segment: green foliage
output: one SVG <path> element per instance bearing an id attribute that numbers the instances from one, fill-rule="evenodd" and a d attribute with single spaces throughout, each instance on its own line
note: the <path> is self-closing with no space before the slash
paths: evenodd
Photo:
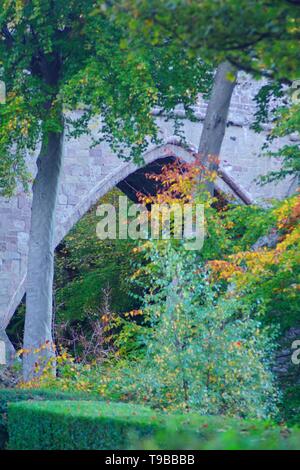
<path id="1" fill-rule="evenodd" d="M 283 392 L 283 398 L 280 406 L 282 418 L 291 423 L 299 423 L 299 386 L 299 367 L 292 364 L 287 351 L 291 351 L 291 345 L 292 341 L 290 331 L 299 328 L 299 281 L 300 277 L 299 264 L 299 195 L 274 203 L 273 207 L 266 209 L 252 207 L 246 208 L 239 207 L 228 210 L 225 215 L 230 241 L 230 250 L 231 256 L 224 251 L 221 261 L 212 261 L 211 266 L 215 265 L 222 278 L 226 280 L 224 289 L 229 288 L 232 296 L 236 298 L 253 314 L 259 309 L 265 313 L 261 318 L 264 325 L 277 324 L 279 328 L 279 336 L 277 342 L 277 361 L 274 365 L 279 374 L 277 379 Z M 253 247 L 253 242 L 258 240 L 261 236 L 265 236 L 261 240 L 263 247 Z M 273 233 L 273 239 L 268 236 Z M 268 246 L 268 242 L 273 242 Z"/>
<path id="2" fill-rule="evenodd" d="M 5 449 L 8 439 L 7 418 L 8 404 L 12 403 L 37 400 L 35 401 L 50 400 L 76 400 L 83 399 L 87 400 L 91 398 L 86 394 L 77 392 L 73 393 L 68 393 L 60 391 L 37 389 L 39 390 L 13 389 L 2 389 L 0 392 L 0 449 Z"/>
<path id="3" fill-rule="evenodd" d="M 262 124 L 273 122 L 276 126 L 270 133 L 270 140 L 299 132 L 299 61 L 298 46 L 300 34 L 299 9 L 299 1 L 282 1 L 270 2 L 266 0 L 234 0 L 198 1 L 174 0 L 167 2 L 160 0 L 146 1 L 123 0 L 115 9 L 122 12 L 128 23 L 133 35 L 144 35 L 144 40 L 153 44 L 161 44 L 168 39 L 174 43 L 181 44 L 191 57 L 200 57 L 215 63 L 227 60 L 238 69 L 246 71 L 256 78 L 266 77 L 270 80 L 261 89 L 257 97 L 258 109 L 256 122 L 254 126 L 255 130 L 262 130 Z M 277 151 L 269 151 L 266 155 L 281 159 L 284 165 L 281 169 L 273 171 L 259 179 L 264 184 L 290 177 L 299 177 L 300 171 L 299 145 L 287 144 Z M 273 98 L 283 98 L 278 105 Z M 128 12 L 132 13 L 133 18 L 128 19 Z M 297 99 L 291 102 L 291 97 Z M 285 50 L 284 57 L 281 50 Z"/>
<path id="4" fill-rule="evenodd" d="M 190 58 L 182 48 L 166 43 L 162 49 L 146 43 L 140 38 L 131 39 L 128 45 L 128 29 L 111 12 L 104 1 L 92 2 L 81 0 L 21 2 L 15 0 L 3 2 L 0 17 L 0 80 L 5 81 L 7 93 L 6 103 L 0 105 L 0 150 L 1 154 L 0 169 L 0 188 L 3 195 L 11 196 L 18 182 L 26 186 L 30 181 L 25 162 L 26 154 L 34 152 L 42 139 L 45 143 L 50 132 L 58 133 L 66 129 L 66 134 L 77 137 L 84 133 L 91 134 L 90 123 L 92 117 L 101 115 L 96 143 L 104 140 L 122 157 L 140 160 L 142 152 L 148 144 L 148 140 L 158 142 L 156 123 L 151 111 L 157 105 L 169 112 L 176 104 L 183 103 L 188 110 L 194 102 L 199 91 L 208 92 L 210 80 L 210 68 L 201 61 Z M 78 109 L 82 111 L 76 117 L 67 111 Z M 185 73 L 178 73 L 182 68 Z"/>
<path id="5" fill-rule="evenodd" d="M 35 402 L 29 406 L 25 403 L 9 406 L 9 434 L 10 438 L 9 445 L 10 449 L 90 449 L 125 449 L 132 448 L 131 443 L 136 435 L 141 438 L 151 435 L 163 422 L 162 418 L 154 411 L 148 408 L 136 405 L 98 403 L 72 402 L 65 401 L 61 403 L 46 402 L 42 404 Z"/>
<path id="6" fill-rule="evenodd" d="M 141 288 L 132 285 L 130 279 L 134 272 L 136 263 L 142 262 L 142 256 L 135 250 L 136 242 L 132 240 L 101 240 L 97 237 L 96 230 L 99 219 L 96 214 L 96 206 L 100 204 L 112 204 L 118 213 L 119 196 L 123 195 L 118 189 L 114 189 L 98 201 L 73 228 L 58 247 L 55 254 L 55 337 L 58 346 L 63 346 L 67 348 L 78 356 L 82 351 L 82 347 L 79 343 L 78 336 L 74 344 L 73 334 L 83 333 L 87 339 L 92 336 L 95 322 L 110 323 L 111 328 L 104 332 L 104 336 L 109 336 L 116 333 L 115 339 L 130 333 L 129 322 L 124 322 L 125 314 L 139 308 L 141 303 L 140 297 Z M 11 321 L 8 330 L 9 335 L 16 347 L 22 348 L 22 337 L 24 326 L 25 309 L 22 303 Z M 120 353 L 125 354 L 124 342 L 120 347 Z M 129 352 L 129 346 L 125 351 Z"/>
<path id="7" fill-rule="evenodd" d="M 114 313 L 123 313 L 138 307 L 137 303 L 130 294 L 128 288 L 128 280 L 134 271 L 133 262 L 139 256 L 132 251 L 135 245 L 134 241 L 128 240 L 100 240 L 96 233 L 96 227 L 99 220 L 96 215 L 96 207 L 94 207 L 82 218 L 65 238 L 56 253 L 56 287 L 57 321 L 62 322 L 68 320 L 83 320 L 89 312 L 97 311 L 103 300 L 103 289 L 109 287 L 111 292 L 110 307 Z M 123 194 L 118 190 L 114 190 L 99 200 L 99 204 L 109 203 L 113 205 L 118 213 L 118 197 Z"/>
<path id="8" fill-rule="evenodd" d="M 261 237 L 266 236 L 276 223 L 276 218 L 273 211 L 264 208 L 260 206 L 253 205 L 249 206 L 240 206 L 232 205 L 224 213 L 221 218 L 226 230 L 226 238 L 228 241 L 229 247 L 227 251 L 228 254 L 232 254 L 241 251 L 249 250 Z M 224 249 L 222 255 L 224 256 L 226 252 Z"/>
<path id="9" fill-rule="evenodd" d="M 130 12 L 132 16 L 127 20 L 132 30 L 144 35 L 145 39 L 155 44 L 160 44 L 167 38 L 171 38 L 189 50 L 190 54 L 217 61 L 229 60 L 240 69 L 253 72 L 257 77 L 264 74 L 281 79 L 298 79 L 299 65 L 298 43 L 299 39 L 299 3 L 291 1 L 245 0 L 201 0 L 173 0 L 166 2 L 162 0 L 154 0 L 150 2 L 146 0 L 123 0 L 121 4 L 122 8 L 117 4 L 116 9 L 125 12 L 124 17 Z M 285 50 L 284 57 L 281 50 Z"/>
<path id="10" fill-rule="evenodd" d="M 300 427 L 300 384 L 296 384 L 291 386 L 287 386 L 284 391 L 282 410 L 283 416 L 287 423 L 291 426 L 296 426 Z"/>
<path id="11" fill-rule="evenodd" d="M 102 357 L 114 351 L 120 355 L 131 354 L 136 348 L 128 340 L 126 343 L 128 347 L 124 347 L 125 341 L 125 336 L 134 334 L 130 326 L 130 322 L 125 321 L 126 315 L 139 309 L 141 289 L 137 286 L 129 290 L 130 279 L 134 272 L 136 263 L 141 261 L 141 255 L 135 250 L 136 242 L 132 240 L 124 240 L 117 238 L 113 240 L 101 240 L 97 237 L 96 230 L 98 220 L 95 206 L 81 219 L 66 237 L 56 251 L 56 272 L 55 276 L 56 294 L 56 312 L 55 316 L 56 336 L 57 344 L 66 348 L 74 354 L 78 360 L 83 360 L 83 349 L 93 349 L 91 342 L 98 343 L 98 352 L 102 347 Z M 119 190 L 115 189 L 99 200 L 99 204 L 113 204 L 118 215 L 119 203 L 119 198 L 122 194 Z M 94 350 L 94 357 L 88 354 L 90 361 L 99 360 L 101 354 L 96 359 Z M 95 331 L 99 333 L 98 338 Z"/>
<path id="12" fill-rule="evenodd" d="M 299 448 L 299 431 L 288 432 L 283 428 L 273 426 L 271 422 L 262 422 L 216 417 L 203 417 L 193 414 L 184 415 L 180 414 L 169 415 L 160 413 L 143 406 L 114 403 L 105 403 L 60 401 L 62 402 L 48 402 L 14 403 L 9 406 L 9 448 L 18 450 L 39 449 L 47 450 L 102 449 L 189 449 L 210 448 L 291 449 Z"/>
<path id="13" fill-rule="evenodd" d="M 264 416 L 275 410 L 278 397 L 270 369 L 274 359 L 275 338 L 273 329 L 266 325 L 281 324 L 281 336 L 287 327 L 295 324 L 297 308 L 297 297 L 287 297 L 286 292 L 278 293 L 278 275 L 282 285 L 288 286 L 297 279 L 297 266 L 292 271 L 279 264 L 271 273 L 262 271 L 263 282 L 258 282 L 256 273 L 250 284 L 236 290 L 233 284 L 230 288 L 230 294 L 225 295 L 229 282 L 218 281 L 211 287 L 211 279 L 204 267 L 208 261 L 249 252 L 256 241 L 277 227 L 278 219 L 286 219 L 289 213 L 287 207 L 294 206 L 296 202 L 276 203 L 275 208 L 266 209 L 256 206 L 243 207 L 231 205 L 221 212 L 207 203 L 206 213 L 207 235 L 202 252 L 194 254 L 185 251 L 178 241 L 154 243 L 150 241 L 134 252 L 138 252 L 139 269 L 133 274 L 142 295 L 135 300 L 142 306 L 142 314 L 137 317 L 121 316 L 114 340 L 120 355 L 103 367 L 76 368 L 70 376 L 68 367 L 60 367 L 58 386 L 70 390 L 74 388 L 93 391 L 106 398 L 143 403 L 147 402 L 157 407 L 172 409 L 196 409 L 202 413 L 209 413 L 248 416 Z M 125 284 L 128 285 L 128 273 L 124 272 Z M 278 229 L 283 236 L 286 229 Z M 286 256 L 294 256 L 290 250 Z M 275 294 L 277 301 L 273 302 Z"/>
<path id="14" fill-rule="evenodd" d="M 284 401 L 279 403 L 271 367 L 274 363 L 274 350 L 289 327 L 297 325 L 299 309 L 298 281 L 299 275 L 298 198 L 294 197 L 269 208 L 254 206 L 246 207 L 231 205 L 220 211 L 206 201 L 205 206 L 207 235 L 202 252 L 190 253 L 183 249 L 180 242 L 174 240 L 170 243 L 149 241 L 133 250 L 138 269 L 132 274 L 140 293 L 133 296 L 140 310 L 129 315 L 119 314 L 114 340 L 118 354 L 100 366 L 84 367 L 59 366 L 59 378 L 55 385 L 49 382 L 48 387 L 57 386 L 67 390 L 74 389 L 92 391 L 107 399 L 148 403 L 155 407 L 171 409 L 194 409 L 203 414 L 221 414 L 245 416 L 266 416 L 279 405 L 282 412 L 281 417 L 290 421 L 292 413 L 297 416 L 297 390 L 288 396 L 296 403 L 291 406 L 284 391 Z M 260 237 L 268 235 L 272 231 L 279 235 L 278 247 L 254 251 L 252 246 Z M 208 268 L 214 264 L 227 267 L 225 279 L 215 280 Z M 293 386 L 294 380 L 286 379 L 285 385 Z M 129 283 L 127 270 L 124 274 L 126 287 Z M 280 325 L 276 339 L 273 326 Z M 84 277 L 92 264 L 88 261 Z M 85 243 L 83 235 L 79 244 Z M 237 272 L 236 281 L 231 277 Z M 85 256 L 80 256 L 84 263 Z"/>
<path id="15" fill-rule="evenodd" d="M 160 432 L 152 439 L 148 440 L 143 443 L 143 449 L 160 449 L 162 440 L 166 449 L 177 449 L 220 450 L 295 450 L 299 449 L 299 442 L 300 432 L 298 428 L 294 429 L 288 429 L 284 427 L 275 426 L 267 421 L 230 419 L 225 417 L 197 416 L 196 420 L 201 437 L 192 436 L 191 433 L 178 432 L 175 426 L 171 426 L 165 433 Z"/>
<path id="16" fill-rule="evenodd" d="M 218 298 L 218 286 L 209 287 L 209 278 L 199 261 L 198 255 L 187 251 L 180 246 L 174 247 L 169 243 L 158 246 L 152 246 L 150 267 L 152 274 L 152 285 L 144 300 L 143 313 L 151 327 L 150 333 L 145 338 L 146 358 L 139 368 L 142 373 L 139 379 L 135 371 L 136 382 L 141 381 L 140 389 L 146 389 L 149 401 L 159 406 L 174 409 L 196 409 L 202 414 L 214 414 L 237 415 L 247 417 L 267 417 L 276 410 L 276 391 L 272 374 L 270 368 L 273 355 L 273 334 L 262 327 L 260 320 L 252 316 L 250 310 L 245 308 L 237 299 L 226 299 Z"/>
<path id="17" fill-rule="evenodd" d="M 299 145 L 291 143 L 284 145 L 275 151 L 270 150 L 270 144 L 280 138 L 299 134 L 300 128 L 300 108 L 298 100 L 299 88 L 298 90 L 299 82 L 295 82 L 296 86 L 293 86 L 288 89 L 281 84 L 275 81 L 263 86 L 256 97 L 258 108 L 256 115 L 256 119 L 253 125 L 254 129 L 259 132 L 263 129 L 262 124 L 273 122 L 273 127 L 269 133 L 263 150 L 262 156 L 271 158 L 280 159 L 281 165 L 279 169 L 270 171 L 265 175 L 259 177 L 258 180 L 261 184 L 280 181 L 288 178 L 293 182 L 297 182 L 300 175 L 300 154 Z M 293 102 L 293 98 L 296 98 L 296 102 Z"/>
<path id="18" fill-rule="evenodd" d="M 264 304 L 266 321 L 280 324 L 282 335 L 289 327 L 296 327 L 299 323 L 299 292 L 298 288 L 300 275 L 299 266 L 299 197 L 297 195 L 280 202 L 276 202 L 270 209 L 246 208 L 238 208 L 229 211 L 227 217 L 233 225 L 229 233 L 234 249 L 233 253 L 241 252 L 240 266 L 247 267 L 247 263 L 243 259 L 243 251 L 246 258 L 248 252 L 253 261 L 253 265 L 248 267 L 240 277 L 244 277 L 239 293 L 248 305 L 253 305 L 258 301 Z M 262 236 L 270 234 L 271 230 L 279 236 L 275 247 L 253 250 L 252 242 L 256 241 Z"/>

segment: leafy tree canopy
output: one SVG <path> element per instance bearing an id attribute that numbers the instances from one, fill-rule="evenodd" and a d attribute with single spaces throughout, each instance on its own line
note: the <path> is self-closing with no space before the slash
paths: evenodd
<path id="1" fill-rule="evenodd" d="M 64 126 L 71 135 L 77 136 L 89 131 L 90 117 L 101 114 L 101 135 L 98 140 L 106 140 L 121 156 L 125 156 L 124 148 L 131 147 L 126 156 L 138 159 L 146 144 L 146 135 L 157 141 L 157 131 L 151 111 L 155 105 L 170 111 L 179 101 L 187 107 L 194 102 L 197 92 L 207 91 L 210 80 L 209 68 L 199 61 L 188 57 L 184 50 L 175 45 L 166 43 L 161 47 L 153 45 L 145 47 L 143 41 L 137 37 L 128 45 L 127 38 L 128 34 L 125 25 L 113 17 L 105 2 L 101 0 L 90 2 L 86 0 L 4 0 L 0 17 L 0 79 L 5 83 L 7 92 L 6 103 L 0 106 L 0 150 L 1 154 L 0 171 L 0 189 L 4 195 L 12 195 L 18 181 L 26 186 L 29 180 L 25 160 L 28 151 L 33 152 L 41 138 L 46 138 L 49 132 L 61 132 Z M 77 107 L 81 109 L 80 117 L 63 112 Z"/>

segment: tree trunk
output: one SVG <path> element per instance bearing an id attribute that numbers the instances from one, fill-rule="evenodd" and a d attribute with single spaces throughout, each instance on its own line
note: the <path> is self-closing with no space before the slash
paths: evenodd
<path id="1" fill-rule="evenodd" d="M 236 82 L 236 71 L 229 62 L 223 62 L 218 66 L 214 80 L 212 92 L 210 100 L 208 104 L 199 146 L 199 154 L 202 162 L 207 166 L 210 171 L 217 170 L 218 166 L 217 161 L 219 157 L 222 144 L 225 133 L 228 114 L 232 95 Z M 213 193 L 214 186 L 213 181 L 207 185 L 209 192 Z"/>
<path id="2" fill-rule="evenodd" d="M 38 172 L 33 185 L 33 196 L 29 245 L 26 299 L 26 311 L 24 337 L 24 346 L 23 373 L 25 381 L 32 379 L 35 375 L 39 375 L 54 357 L 52 338 L 52 308 L 54 265 L 54 247 L 55 213 L 63 153 L 63 132 L 59 133 L 50 133 L 43 140 L 42 148 L 37 161 Z M 35 370 L 38 363 L 39 371 Z"/>
<path id="3" fill-rule="evenodd" d="M 5 365 L 9 366 L 12 365 L 15 359 L 15 349 L 8 336 L 5 330 L 0 328 L 0 367 L 1 365 Z"/>

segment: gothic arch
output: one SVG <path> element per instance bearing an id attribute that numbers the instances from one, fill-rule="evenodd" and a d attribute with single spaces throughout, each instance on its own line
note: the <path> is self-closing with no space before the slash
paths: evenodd
<path id="1" fill-rule="evenodd" d="M 55 243 L 56 247 L 75 225 L 98 200 L 123 180 L 136 171 L 139 167 L 135 164 L 131 162 L 124 162 L 118 161 L 119 165 L 102 178 L 95 184 L 91 188 L 79 201 L 74 207 L 70 216 L 63 220 L 63 213 L 59 210 L 57 216 L 57 225 Z M 162 158 L 170 157 L 177 158 L 190 163 L 193 159 L 193 155 L 192 151 L 181 146 L 170 143 L 169 143 L 149 149 L 144 156 L 144 166 Z M 26 291 L 26 272 L 24 272 L 17 287 L 11 297 L 8 307 L 0 319 L 0 329 L 5 330 L 22 299 Z"/>

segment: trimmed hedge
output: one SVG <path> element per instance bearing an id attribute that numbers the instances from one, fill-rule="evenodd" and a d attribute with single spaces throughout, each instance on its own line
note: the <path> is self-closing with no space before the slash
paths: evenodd
<path id="1" fill-rule="evenodd" d="M 35 400 L 39 401 L 46 400 L 50 401 L 55 400 L 76 400 L 83 399 L 88 400 L 89 396 L 85 393 L 73 393 L 58 391 L 47 390 L 37 389 L 0 389 L 0 450 L 5 448 L 8 441 L 7 418 L 8 403 L 14 402 L 27 401 L 31 401 Z"/>
<path id="2" fill-rule="evenodd" d="M 9 438 L 9 448 L 18 450 L 57 449 L 123 449 L 130 448 L 132 439 L 151 437 L 155 431 L 159 431 L 162 427 L 163 422 L 161 416 L 149 408 L 137 405 L 130 405 L 122 403 L 108 403 L 64 401 L 60 402 L 40 402 L 10 404 L 8 416 Z"/>
<path id="3" fill-rule="evenodd" d="M 273 426 L 271 422 L 249 421 L 232 418 L 199 416 L 194 414 L 177 415 L 169 415 L 155 411 L 149 408 L 135 404 L 74 401 L 46 402 L 35 402 L 13 403 L 9 405 L 8 419 L 9 427 L 9 449 L 22 450 L 89 450 L 158 449 L 199 449 L 203 448 L 230 449 L 248 448 L 253 449 L 294 449 L 300 447 L 300 432 L 296 430 L 292 433 L 277 426 Z"/>

